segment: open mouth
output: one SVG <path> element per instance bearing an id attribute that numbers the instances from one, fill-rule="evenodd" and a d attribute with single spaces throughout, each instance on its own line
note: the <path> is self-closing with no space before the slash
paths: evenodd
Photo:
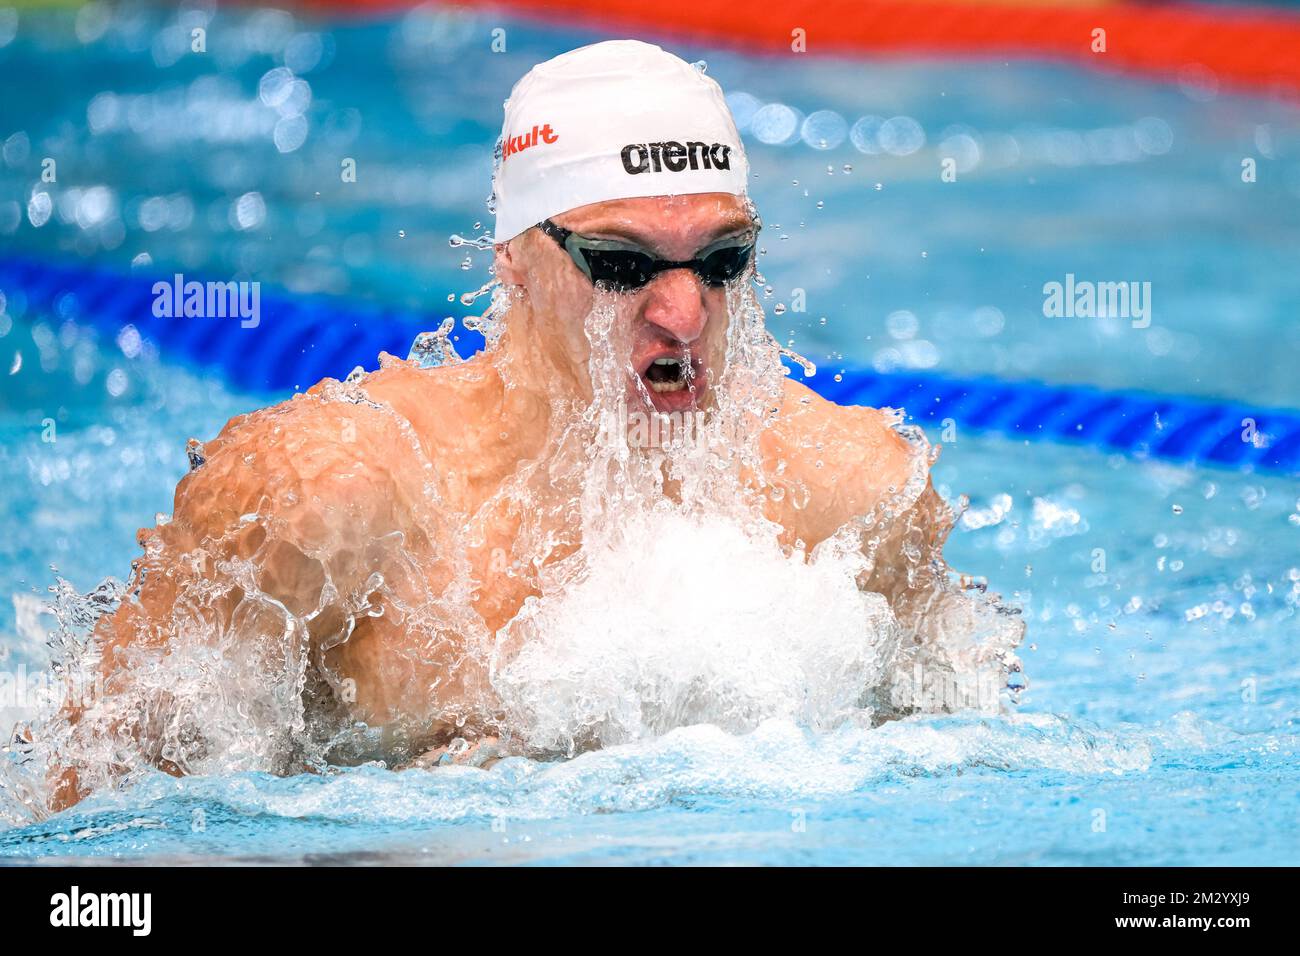
<path id="1" fill-rule="evenodd" d="M 690 375 L 688 364 L 679 358 L 663 357 L 654 360 L 643 373 L 643 378 L 650 389 L 657 393 L 676 392 L 687 388 Z"/>

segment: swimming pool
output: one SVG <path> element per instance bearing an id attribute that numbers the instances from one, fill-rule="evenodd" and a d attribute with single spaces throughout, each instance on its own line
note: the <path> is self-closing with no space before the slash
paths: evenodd
<path id="1" fill-rule="evenodd" d="M 920 718 L 817 735 L 778 721 L 736 738 L 704 725 L 548 765 L 513 757 L 491 769 L 396 773 L 367 767 L 324 777 L 153 778 L 36 824 L 0 809 L 0 855 L 7 860 L 83 857 L 441 862 L 599 862 L 1265 864 L 1296 862 L 1300 490 L 1291 477 L 1186 467 L 958 431 L 936 468 L 935 482 L 949 499 L 966 492 L 973 502 L 946 550 L 952 566 L 979 574 L 1025 609 L 1028 687 L 1013 715 Z M 770 328 L 832 374 L 840 367 L 906 368 L 1152 390 L 1300 409 L 1300 389 L 1283 356 L 1300 353 L 1293 315 L 1300 287 L 1292 262 L 1300 231 L 1300 115 L 1277 102 L 1035 64 L 818 61 L 792 67 L 704 49 L 678 49 L 722 81 L 746 130 L 765 227 Z M 27 15 L 0 54 L 6 76 L 80 63 L 51 101 L 4 104 L 0 251 L 125 266 L 144 253 L 159 270 L 254 277 L 296 293 L 329 293 L 441 314 L 449 296 L 481 285 L 487 260 L 447 246 L 448 234 L 477 234 L 501 98 L 528 65 L 593 37 L 513 26 L 508 54 L 473 55 L 474 18 L 422 11 L 386 23 L 298 22 L 285 15 L 223 13 L 210 24 L 214 50 L 225 48 L 220 79 L 157 40 L 157 12 L 132 12 L 103 26 L 66 14 Z M 228 417 L 268 400 L 161 360 L 129 334 L 111 342 L 68 315 L 30 314 L 7 302 L 0 355 L 23 358 L 0 392 L 0 465 L 6 527 L 26 529 L 0 541 L 1 630 L 7 669 L 41 666 L 39 602 L 57 572 L 82 591 L 129 568 L 136 530 L 169 508 L 188 436 L 210 437 Z M 1152 325 L 1043 317 L 1042 285 L 1065 276 L 1152 282 Z M 32 160 L 55 143 L 61 160 L 46 225 L 32 225 Z M 837 147 L 774 143 L 794 114 L 813 115 Z M 338 156 L 356 154 L 360 174 L 351 191 L 338 181 Z M 775 314 L 795 286 L 807 291 L 808 313 Z M 274 68 L 288 57 L 311 87 L 308 95 Z M 937 160 L 947 151 L 958 159 L 957 182 L 940 181 Z M 1258 157 L 1259 180 L 1241 182 L 1240 158 Z M 56 419 L 57 441 L 42 441 L 45 418 Z"/>

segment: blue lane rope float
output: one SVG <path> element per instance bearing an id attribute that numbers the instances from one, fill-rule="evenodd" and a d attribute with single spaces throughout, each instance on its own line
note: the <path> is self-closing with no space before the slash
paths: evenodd
<path id="1" fill-rule="evenodd" d="M 1181 396 L 1108 391 L 1097 388 L 907 372 L 878 373 L 860 369 L 843 372 L 839 381 L 824 373 L 806 381 L 825 397 L 840 403 L 902 408 L 920 425 L 941 427 L 950 419 L 958 428 L 995 432 L 1028 440 L 1081 444 L 1135 456 L 1248 470 L 1300 474 L 1300 412 Z M 114 337 L 129 323 L 158 346 L 161 356 L 219 372 L 237 390 L 280 392 L 309 387 L 323 377 L 343 378 L 358 364 L 372 369 L 381 350 L 404 358 L 417 334 L 437 327 L 438 320 L 428 314 L 318 296 L 261 295 L 259 325 L 241 329 L 238 318 L 157 318 L 153 312 L 155 273 L 148 278 L 84 266 L 57 265 L 20 257 L 0 258 L 0 287 L 12 313 L 44 314 L 92 325 Z M 463 356 L 479 349 L 484 339 L 457 322 L 456 347 Z"/>
<path id="2" fill-rule="evenodd" d="M 25 257 L 0 257 L 0 289 L 7 297 L 11 314 L 17 305 L 31 313 L 88 324 L 114 337 L 128 323 L 157 345 L 163 357 L 218 371 L 231 386 L 239 390 L 277 392 L 309 387 L 325 376 L 344 378 L 357 363 L 373 369 L 380 350 L 405 358 L 417 333 L 431 329 L 429 314 L 322 296 L 260 295 L 258 325 L 244 329 L 239 318 L 158 318 L 153 312 L 155 282 L 172 283 L 174 277 L 151 270 L 148 277 L 80 265 L 51 264 Z M 462 355 L 480 349 L 483 343 L 481 334 L 459 327 L 457 346 Z"/>

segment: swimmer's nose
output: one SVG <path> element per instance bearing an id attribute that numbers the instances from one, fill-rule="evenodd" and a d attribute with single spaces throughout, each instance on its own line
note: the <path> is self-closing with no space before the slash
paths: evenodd
<path id="1" fill-rule="evenodd" d="M 689 344 L 702 334 L 708 319 L 703 299 L 703 285 L 695 274 L 688 269 L 673 269 L 660 274 L 648 285 L 643 311 L 644 319 L 678 341 Z"/>

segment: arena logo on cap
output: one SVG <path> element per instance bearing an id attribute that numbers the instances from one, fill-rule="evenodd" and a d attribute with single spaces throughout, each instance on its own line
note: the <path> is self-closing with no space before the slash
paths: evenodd
<path id="1" fill-rule="evenodd" d="M 534 125 L 529 133 L 509 137 L 506 143 L 503 155 L 503 160 L 516 153 L 536 145 L 540 142 L 553 143 L 558 140 L 558 135 L 548 123 L 541 126 Z"/>
<path id="2" fill-rule="evenodd" d="M 629 144 L 621 150 L 621 159 L 626 172 L 633 175 L 653 171 L 681 172 L 687 169 L 696 170 L 700 168 L 729 170 L 731 146 L 719 143 L 707 144 L 699 141 L 683 143 L 675 141 L 667 141 L 645 144 Z"/>

